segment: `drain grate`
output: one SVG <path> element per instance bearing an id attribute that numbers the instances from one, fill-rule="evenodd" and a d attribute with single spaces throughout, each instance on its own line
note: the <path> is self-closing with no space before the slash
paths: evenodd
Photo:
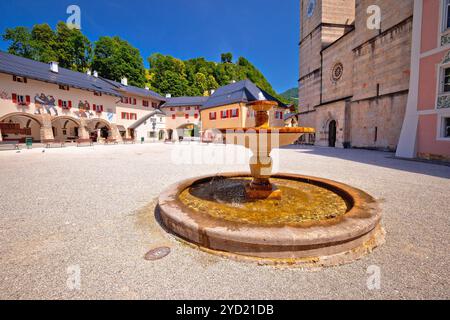
<path id="1" fill-rule="evenodd" d="M 145 257 L 145 260 L 150 261 L 154 261 L 162 259 L 169 255 L 171 253 L 171 249 L 167 247 L 160 247 L 153 249 L 146 253 Z"/>

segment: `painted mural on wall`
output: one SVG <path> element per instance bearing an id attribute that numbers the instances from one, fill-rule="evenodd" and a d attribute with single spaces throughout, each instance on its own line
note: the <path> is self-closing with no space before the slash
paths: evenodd
<path id="1" fill-rule="evenodd" d="M 84 102 L 80 100 L 78 104 L 78 110 L 73 113 L 79 118 L 83 118 L 90 119 L 94 117 L 94 113 L 90 111 L 90 106 L 89 102 L 85 100 Z"/>
<path id="2" fill-rule="evenodd" d="M 36 108 L 35 114 L 42 114 L 44 110 L 44 108 L 47 113 L 47 114 L 52 115 L 52 109 L 55 116 L 58 116 L 58 112 L 56 108 L 56 102 L 55 98 L 51 95 L 47 96 L 43 93 L 39 94 L 35 94 L 34 101 Z"/>
<path id="3" fill-rule="evenodd" d="M 113 109 L 108 109 L 107 112 L 107 118 L 109 122 L 113 122 L 114 114 L 112 110 Z"/>
<path id="4" fill-rule="evenodd" d="M 8 93 L 4 91 L 0 91 L 0 99 L 7 100 L 11 99 L 10 98 L 8 95 Z"/>

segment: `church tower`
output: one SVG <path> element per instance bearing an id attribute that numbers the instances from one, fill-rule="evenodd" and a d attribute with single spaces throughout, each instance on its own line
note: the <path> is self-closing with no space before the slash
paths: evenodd
<path id="1" fill-rule="evenodd" d="M 321 50 L 337 40 L 354 27 L 355 17 L 355 0 L 300 0 L 300 10 L 301 20 L 300 41 L 299 102 L 299 110 L 303 115 L 302 125 L 315 127 L 313 117 L 314 107 L 320 105 L 321 101 L 321 93 L 322 61 Z"/>

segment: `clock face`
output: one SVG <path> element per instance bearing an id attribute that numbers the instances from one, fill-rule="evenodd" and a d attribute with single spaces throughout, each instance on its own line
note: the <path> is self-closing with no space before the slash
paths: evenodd
<path id="1" fill-rule="evenodd" d="M 309 19 L 314 13 L 314 12 L 316 5 L 316 0 L 309 0 L 309 2 L 307 8 L 307 15 Z"/>

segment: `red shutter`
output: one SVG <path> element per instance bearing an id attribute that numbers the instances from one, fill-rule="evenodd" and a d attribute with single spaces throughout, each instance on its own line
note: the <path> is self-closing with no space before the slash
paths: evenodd
<path id="1" fill-rule="evenodd" d="M 12 96 L 12 102 L 15 104 L 17 104 L 17 94 L 13 93 Z"/>
<path id="2" fill-rule="evenodd" d="M 236 109 L 236 117 L 239 117 L 240 115 L 240 110 L 238 109 Z"/>
<path id="3" fill-rule="evenodd" d="M 103 112 L 104 111 L 103 106 L 102 104 L 100 107 L 100 112 Z"/>
<path id="4" fill-rule="evenodd" d="M 96 112 L 97 112 L 97 109 L 96 104 L 93 104 L 93 111 Z"/>
<path id="5" fill-rule="evenodd" d="M 68 103 L 68 108 L 71 109 L 72 107 L 72 101 L 69 100 Z"/>
<path id="6" fill-rule="evenodd" d="M 29 95 L 27 95 L 26 98 L 26 105 L 29 106 L 31 102 L 31 99 Z"/>
<path id="7" fill-rule="evenodd" d="M 13 75 L 13 81 L 16 82 L 17 82 L 17 76 Z"/>
<path id="8" fill-rule="evenodd" d="M 62 107 L 62 101 L 60 98 L 58 101 L 58 106 L 61 107 Z"/>
<path id="9" fill-rule="evenodd" d="M 227 118 L 231 118 L 231 114 L 232 110 L 227 110 Z"/>
<path id="10" fill-rule="evenodd" d="M 136 105 L 137 103 L 137 101 L 134 97 L 133 101 L 133 105 Z"/>

